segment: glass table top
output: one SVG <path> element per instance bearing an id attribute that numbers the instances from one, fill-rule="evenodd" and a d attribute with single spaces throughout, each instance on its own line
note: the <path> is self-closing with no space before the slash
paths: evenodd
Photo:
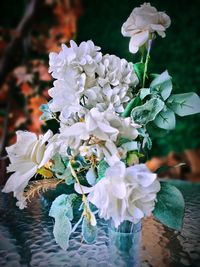
<path id="1" fill-rule="evenodd" d="M 81 242 L 80 228 L 71 236 L 69 249 L 65 252 L 57 245 L 53 237 L 53 219 L 47 215 L 52 200 L 58 195 L 65 192 L 65 188 L 61 186 L 59 188 L 45 193 L 39 197 L 35 197 L 29 205 L 27 209 L 20 211 L 15 205 L 15 200 L 11 195 L 0 193 L 0 267 L 15 267 L 33 267 L 78 267 L 113 266 L 110 262 L 108 245 L 109 243 L 107 222 L 99 219 L 98 226 L 98 238 L 95 244 L 89 245 Z M 196 184 L 187 182 L 171 180 L 169 182 L 176 185 L 180 189 L 183 194 L 186 204 L 183 228 L 180 233 L 172 230 L 162 225 L 151 217 L 143 220 L 141 238 L 138 252 L 139 266 L 146 267 L 176 267 L 191 266 L 193 267 L 200 266 L 200 184 Z M 125 266 L 129 267 L 129 263 L 118 263 L 118 267 Z"/>

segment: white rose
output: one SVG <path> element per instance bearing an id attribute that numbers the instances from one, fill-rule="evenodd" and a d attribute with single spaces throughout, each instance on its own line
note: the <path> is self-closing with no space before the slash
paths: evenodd
<path id="1" fill-rule="evenodd" d="M 16 131 L 17 136 L 17 140 L 16 144 L 6 148 L 10 160 L 10 164 L 7 169 L 8 172 L 14 172 L 10 177 L 2 191 L 6 193 L 14 192 L 14 196 L 20 201 L 16 204 L 21 208 L 26 206 L 25 200 L 23 196 L 23 192 L 29 181 L 36 173 L 39 168 L 40 168 L 51 159 L 54 154 L 55 150 L 55 145 L 52 143 L 46 146 L 46 142 L 52 137 L 53 133 L 49 130 L 45 135 L 40 135 L 39 138 L 36 135 L 36 134 L 24 131 Z"/>
<path id="2" fill-rule="evenodd" d="M 131 39 L 129 45 L 129 49 L 131 53 L 136 53 L 140 47 L 148 41 L 151 37 L 151 33 L 156 33 L 162 37 L 165 37 L 165 30 L 170 26 L 171 22 L 170 17 L 163 12 L 158 12 L 156 8 L 151 6 L 150 3 L 144 3 L 141 7 L 135 8 L 130 15 L 126 22 L 123 24 L 122 29 L 122 34 L 127 37 L 131 37 Z"/>
<path id="3" fill-rule="evenodd" d="M 134 165 L 134 166 L 126 168 L 125 164 L 122 162 L 118 162 L 113 166 L 108 168 L 105 174 L 105 178 L 101 179 L 97 184 L 90 188 L 83 186 L 81 187 L 85 193 L 89 193 L 87 197 L 88 201 L 95 205 L 98 208 L 100 217 L 106 219 L 104 220 L 112 219 L 116 228 L 122 223 L 125 219 L 134 223 L 138 223 L 144 216 L 149 216 L 154 209 L 157 192 L 160 190 L 160 184 L 155 173 L 151 173 L 147 167 L 143 164 Z M 75 190 L 79 193 L 81 193 L 80 186 L 77 184 L 75 184 Z"/>

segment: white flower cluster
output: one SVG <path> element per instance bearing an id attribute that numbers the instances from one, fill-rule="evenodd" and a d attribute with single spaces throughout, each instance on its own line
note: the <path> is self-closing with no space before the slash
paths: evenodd
<path id="1" fill-rule="evenodd" d="M 92 178 L 93 182 L 92 187 L 86 188 L 79 183 L 75 184 L 75 190 L 79 193 L 85 192 L 88 196 L 83 198 L 86 203 L 92 202 L 97 208 L 100 217 L 113 220 L 116 227 L 126 219 L 136 224 L 142 217 L 150 215 L 154 208 L 157 192 L 161 189 L 156 174 L 152 174 L 143 163 L 126 168 L 126 162 L 129 151 L 137 154 L 138 144 L 137 139 L 139 125 L 134 123 L 132 119 L 121 116 L 125 107 L 133 97 L 132 90 L 139 82 L 131 63 L 114 55 L 102 55 L 99 48 L 91 41 L 83 42 L 78 46 L 74 41 L 70 41 L 70 47 L 63 45 L 60 53 L 50 53 L 49 71 L 55 80 L 53 86 L 48 92 L 52 99 L 48 104 L 48 112 L 55 118 L 58 114 L 60 123 L 59 133 L 53 136 L 52 132 L 48 131 L 45 135 L 38 138 L 35 134 L 21 131 L 17 132 L 17 143 L 6 149 L 11 162 L 8 168 L 8 172 L 14 172 L 4 187 L 3 192 L 13 192 L 18 200 L 18 206 L 23 209 L 26 205 L 26 200 L 24 196 L 24 190 L 31 178 L 48 164 L 56 153 L 67 157 L 69 164 L 66 168 L 77 182 L 78 177 L 71 163 L 80 155 L 85 158 L 89 167 L 84 170 L 87 178 Z M 159 18 L 156 10 L 152 9 L 148 4 L 135 10 L 123 27 L 123 33 L 133 38 L 130 44 L 134 46 L 134 51 L 149 38 L 149 34 L 154 31 L 163 36 L 164 31 L 168 24 L 164 15 L 159 13 Z M 97 183 L 97 169 L 100 162 L 107 163 L 105 175 Z M 141 20 L 145 14 L 145 19 L 143 25 Z M 150 17 L 146 17 L 146 13 L 150 12 Z M 141 37 L 143 41 L 136 42 Z M 125 145 L 121 140 L 126 140 Z M 146 27 L 150 20 L 150 26 Z M 89 205 L 86 210 L 89 211 Z M 96 222 L 94 217 L 93 222 Z"/>
<path id="2" fill-rule="evenodd" d="M 60 112 L 60 120 L 64 123 L 70 124 L 71 119 L 75 119 L 78 114 L 79 117 L 88 112 L 91 108 L 96 107 L 101 111 L 105 111 L 108 107 L 113 109 L 118 113 L 122 113 L 124 110 L 124 106 L 130 98 L 131 94 L 130 86 L 136 86 L 138 82 L 138 79 L 133 69 L 132 64 L 127 62 L 125 59 L 121 59 L 113 55 L 108 55 L 102 56 L 102 54 L 99 47 L 95 46 L 92 41 L 82 42 L 78 47 L 74 41 L 70 41 L 70 48 L 62 44 L 62 50 L 58 53 L 50 53 L 50 66 L 49 71 L 56 80 L 54 83 L 54 87 L 49 90 L 49 95 L 53 98 L 49 105 L 52 112 Z"/>

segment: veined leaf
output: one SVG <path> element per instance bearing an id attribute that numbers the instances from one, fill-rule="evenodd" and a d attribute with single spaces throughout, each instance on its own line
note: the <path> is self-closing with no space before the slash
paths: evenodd
<path id="1" fill-rule="evenodd" d="M 176 120 L 174 112 L 168 108 L 166 110 L 162 110 L 156 117 L 154 121 L 155 125 L 160 128 L 167 130 L 171 130 L 175 128 L 176 122 Z"/>
<path id="2" fill-rule="evenodd" d="M 168 71 L 166 71 L 156 77 L 150 84 L 151 92 L 156 92 L 160 94 L 162 96 L 163 100 L 165 100 L 170 96 L 172 89 L 172 84 L 171 77 L 168 73 Z"/>
<path id="3" fill-rule="evenodd" d="M 177 115 L 182 116 L 192 115 L 193 114 L 200 113 L 200 100 L 199 96 L 195 93 L 186 93 L 182 94 L 174 94 L 169 97 L 167 101 L 167 106 L 174 111 Z"/>
<path id="4" fill-rule="evenodd" d="M 132 110 L 131 115 L 133 121 L 141 125 L 145 125 L 149 122 L 154 120 L 157 115 L 164 107 L 164 102 L 162 101 L 158 98 L 152 98 L 143 105 L 138 107 L 136 107 Z"/>
<path id="5" fill-rule="evenodd" d="M 180 231 L 182 227 L 182 223 L 184 214 L 184 208 L 185 206 L 183 197 L 181 193 L 176 187 L 171 185 L 166 182 L 161 182 L 161 190 L 158 192 L 157 197 L 157 201 L 153 213 L 156 219 L 157 219 L 162 223 L 171 228 Z"/>

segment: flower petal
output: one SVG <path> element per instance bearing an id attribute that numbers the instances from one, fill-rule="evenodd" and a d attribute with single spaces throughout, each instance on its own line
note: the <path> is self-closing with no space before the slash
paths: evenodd
<path id="1" fill-rule="evenodd" d="M 138 51 L 139 47 L 143 45 L 148 40 L 149 36 L 149 32 L 147 31 L 143 31 L 139 33 L 138 33 L 131 37 L 131 39 L 129 45 L 129 49 L 131 53 L 136 53 Z"/>

